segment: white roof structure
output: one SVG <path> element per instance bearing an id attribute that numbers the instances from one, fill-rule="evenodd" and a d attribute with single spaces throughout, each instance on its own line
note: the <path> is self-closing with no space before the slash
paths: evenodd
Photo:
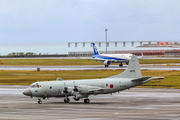
<path id="1" fill-rule="evenodd" d="M 0 54 L 3 55 L 7 55 L 8 53 L 17 52 L 25 52 L 23 53 L 29 52 L 33 52 L 37 54 L 41 53 L 42 54 L 68 54 L 68 52 L 84 52 L 89 51 L 87 52 L 93 51 L 92 47 L 92 43 L 94 42 L 65 42 L 63 43 L 47 43 L 29 44 L 0 44 Z M 154 47 L 156 48 L 150 47 L 137 47 L 144 44 L 157 44 L 163 41 L 110 41 L 106 44 L 108 45 L 107 50 L 110 51 L 114 51 L 133 50 L 151 50 L 155 49 L 159 50 L 170 49 L 180 49 L 180 48 L 162 47 Z M 98 49 L 98 51 L 105 51 L 105 42 L 95 42 L 96 45 Z M 180 41 L 165 41 L 163 42 L 168 42 L 174 44 L 175 42 L 179 44 L 180 44 Z"/>

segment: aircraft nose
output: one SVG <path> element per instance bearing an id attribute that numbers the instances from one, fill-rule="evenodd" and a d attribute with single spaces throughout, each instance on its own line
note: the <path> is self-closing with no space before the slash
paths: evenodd
<path id="1" fill-rule="evenodd" d="M 30 89 L 28 88 L 24 90 L 23 93 L 23 94 L 28 96 L 32 96 L 32 93 Z"/>

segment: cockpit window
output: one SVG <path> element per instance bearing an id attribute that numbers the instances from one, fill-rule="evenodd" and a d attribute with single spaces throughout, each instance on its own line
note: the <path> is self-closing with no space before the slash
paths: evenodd
<path id="1" fill-rule="evenodd" d="M 32 85 L 31 84 L 31 88 L 39 88 L 39 84 L 37 83 Z"/>

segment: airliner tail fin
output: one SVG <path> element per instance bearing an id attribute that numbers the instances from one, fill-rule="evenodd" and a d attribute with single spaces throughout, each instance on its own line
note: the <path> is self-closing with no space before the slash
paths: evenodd
<path id="1" fill-rule="evenodd" d="M 94 55 L 99 55 L 99 52 L 98 52 L 96 47 L 95 44 L 96 43 L 93 43 L 93 47 Z"/>

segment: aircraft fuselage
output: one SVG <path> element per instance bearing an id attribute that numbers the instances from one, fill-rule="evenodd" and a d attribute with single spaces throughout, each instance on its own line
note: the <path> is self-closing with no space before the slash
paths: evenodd
<path id="1" fill-rule="evenodd" d="M 88 95 L 95 94 L 107 94 L 116 92 L 124 90 L 135 86 L 143 84 L 143 82 L 135 82 L 137 83 L 130 81 L 133 79 L 127 78 L 112 78 L 110 79 L 100 79 L 82 80 L 75 80 L 59 81 L 55 81 L 37 82 L 32 84 L 29 88 L 32 94 L 31 96 L 38 97 L 64 97 L 65 95 L 65 93 L 63 91 L 65 87 L 67 87 L 69 92 L 66 94 L 69 96 L 74 96 L 73 89 L 74 85 L 73 81 L 75 81 L 75 85 L 81 87 L 85 86 L 87 89 L 79 93 L 84 94 L 90 94 Z M 97 87 L 103 88 L 103 90 L 95 90 L 94 89 Z M 31 86 L 35 85 L 37 84 L 39 85 L 38 89 L 37 87 L 33 87 Z M 88 91 L 92 89 L 94 90 L 93 92 L 90 92 Z M 88 87 L 90 88 L 87 88 Z"/>

